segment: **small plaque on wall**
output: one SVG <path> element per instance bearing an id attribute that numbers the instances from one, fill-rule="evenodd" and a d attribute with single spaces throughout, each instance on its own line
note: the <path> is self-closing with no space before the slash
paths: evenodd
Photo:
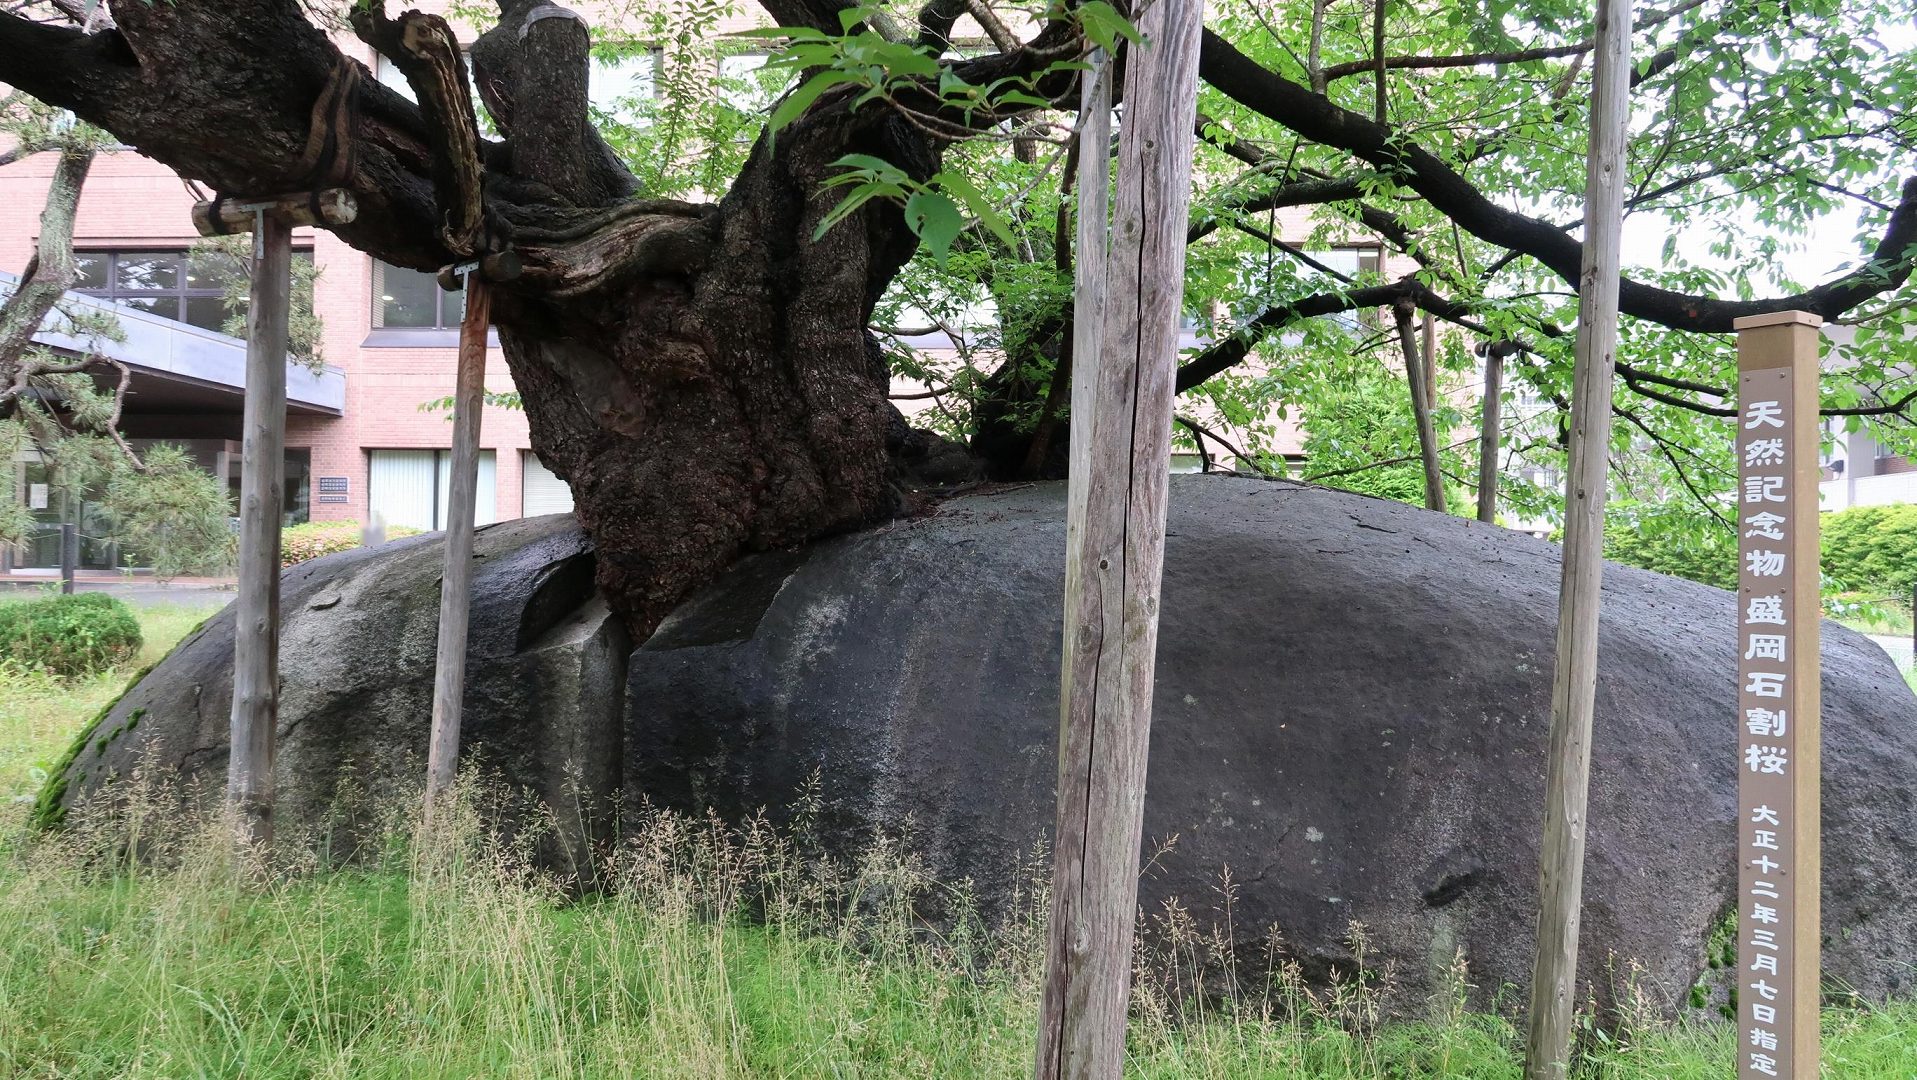
<path id="1" fill-rule="evenodd" d="M 318 499 L 319 504 L 346 504 L 349 500 L 346 495 L 321 495 Z"/>
<path id="2" fill-rule="evenodd" d="M 350 492 L 350 482 L 348 477 L 332 476 L 323 476 L 318 478 L 318 491 L 323 495 L 335 495 L 344 496 Z M 321 500 L 324 501 L 347 501 L 343 498 L 336 500 Z"/>

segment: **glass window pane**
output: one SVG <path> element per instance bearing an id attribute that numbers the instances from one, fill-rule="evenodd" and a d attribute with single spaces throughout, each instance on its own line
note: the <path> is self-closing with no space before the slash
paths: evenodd
<path id="1" fill-rule="evenodd" d="M 116 255 L 114 266 L 114 287 L 116 291 L 162 291 L 176 289 L 180 286 L 181 255 L 171 252 L 133 252 Z"/>
<path id="2" fill-rule="evenodd" d="M 777 100 L 792 80 L 791 69 L 765 69 L 770 56 L 756 52 L 739 52 L 722 55 L 719 60 L 719 99 L 725 104 L 740 111 L 749 113 L 765 111 Z"/>
<path id="3" fill-rule="evenodd" d="M 244 262 L 239 258 L 219 252 L 200 252 L 189 255 L 186 268 L 186 286 L 189 291 L 204 291 L 221 292 L 233 284 L 247 281 L 247 272 Z"/>
<path id="4" fill-rule="evenodd" d="M 397 328 L 430 328 L 436 325 L 439 288 L 433 275 L 375 262 L 374 287 L 375 326 Z"/>
<path id="5" fill-rule="evenodd" d="M 435 280 L 434 287 L 441 295 L 441 316 L 440 327 L 457 328 L 463 319 L 465 297 L 463 288 L 449 292 L 439 290 Z"/>
<path id="6" fill-rule="evenodd" d="M 80 290 L 106 289 L 108 283 L 108 267 L 111 256 L 107 253 L 78 252 L 76 256 L 77 277 L 73 288 Z"/>
<path id="7" fill-rule="evenodd" d="M 645 49 L 628 55 L 594 59 L 590 75 L 588 93 L 591 106 L 625 122 L 634 122 L 638 112 L 651 102 L 656 92 L 658 58 L 652 50 Z"/>
<path id="8" fill-rule="evenodd" d="M 376 73 L 377 81 L 392 89 L 410 101 L 415 101 L 416 97 L 407 79 L 397 66 L 384 56 L 377 58 Z"/>
<path id="9" fill-rule="evenodd" d="M 228 315 L 226 305 L 221 297 L 213 296 L 193 296 L 186 300 L 184 321 L 192 325 L 218 332 L 224 333 Z"/>
<path id="10" fill-rule="evenodd" d="M 150 313 L 169 319 L 178 319 L 180 314 L 178 297 L 119 297 L 118 302 L 133 309 Z"/>

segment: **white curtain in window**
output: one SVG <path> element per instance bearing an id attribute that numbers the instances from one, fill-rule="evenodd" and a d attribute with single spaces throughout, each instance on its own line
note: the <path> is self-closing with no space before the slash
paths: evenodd
<path id="1" fill-rule="evenodd" d="M 425 530 L 436 529 L 436 481 L 435 452 L 431 450 L 370 450 L 368 493 L 370 514 L 387 526 L 401 526 Z"/>
<path id="2" fill-rule="evenodd" d="M 522 514 L 527 517 L 572 512 L 575 501 L 568 485 L 551 471 L 534 455 L 529 452 L 524 455 L 524 467 L 522 487 Z"/>
<path id="3" fill-rule="evenodd" d="M 491 524 L 496 520 L 496 460 L 494 451 L 481 450 L 478 462 L 475 507 L 475 526 Z M 439 495 L 434 529 L 445 529 L 449 510 L 451 475 L 451 451 L 439 451 L 438 455 L 437 476 Z"/>

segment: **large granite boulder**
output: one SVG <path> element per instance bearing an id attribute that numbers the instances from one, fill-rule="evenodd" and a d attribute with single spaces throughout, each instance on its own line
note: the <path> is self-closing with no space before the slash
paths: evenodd
<path id="1" fill-rule="evenodd" d="M 1529 979 L 1559 557 L 1556 546 L 1493 527 L 1306 485 L 1194 476 L 1173 482 L 1146 814 L 1147 845 L 1160 852 L 1142 882 L 1148 912 L 1176 897 L 1202 921 L 1218 918 L 1224 868 L 1236 885 L 1231 917 L 1241 956 L 1258 957 L 1271 930 L 1311 976 L 1349 969 L 1348 926 L 1358 920 L 1407 1003 L 1417 1002 L 1461 949 L 1483 998 Z M 587 540 L 565 517 L 512 522 L 480 532 L 465 730 L 471 756 L 573 821 L 548 858 L 573 859 L 587 836 L 606 836 L 613 799 L 733 817 L 813 806 L 813 827 L 831 851 L 853 858 L 879 833 L 901 836 L 944 879 L 969 879 L 988 918 L 1002 914 L 1052 826 L 1063 556 L 1063 486 L 1038 484 L 950 501 L 934 513 L 808 547 L 753 557 L 680 610 L 635 652 L 593 593 Z M 1614 565 L 1607 567 L 1581 969 L 1597 980 L 1635 960 L 1651 991 L 1678 1002 L 1705 967 L 1706 941 L 1730 909 L 1734 888 L 1734 615 L 1730 593 Z M 417 789 L 428 723 L 441 545 L 429 537 L 305 563 L 285 576 L 282 727 L 277 773 L 282 828 L 338 822 L 341 803 Z M 1911 989 L 1917 908 L 1905 899 L 1917 874 L 1917 700 L 1874 644 L 1831 624 L 1825 627 L 1825 966 L 1833 980 L 1872 996 Z M 129 770 L 217 787 L 225 772 L 231 612 L 212 619 L 112 709 L 53 788 L 59 807 L 97 798 Z"/>
<path id="2" fill-rule="evenodd" d="M 468 760 L 534 798 L 506 803 L 544 834 L 542 855 L 555 863 L 571 863 L 589 835 L 608 836 L 616 800 L 624 667 L 631 642 L 594 589 L 591 544 L 569 515 L 505 522 L 478 530 L 461 734 Z M 282 577 L 281 699 L 275 763 L 276 827 L 282 832 L 325 829 L 336 851 L 360 838 L 358 812 L 416 793 L 423 782 L 433 685 L 443 548 L 439 533 L 311 560 L 288 569 Z M 136 773 L 157 789 L 215 796 L 223 784 L 228 759 L 235 608 L 230 605 L 206 621 L 103 715 L 45 795 L 43 817 L 54 817 Z"/>
<path id="3" fill-rule="evenodd" d="M 1146 848 L 1171 842 L 1142 879 L 1141 905 L 1150 914 L 1174 897 L 1204 921 L 1221 920 L 1222 870 L 1237 886 L 1230 917 L 1241 956 L 1257 957 L 1271 929 L 1310 975 L 1350 968 L 1349 926 L 1359 921 L 1408 1002 L 1418 1002 L 1461 949 L 1483 1002 L 1505 984 L 1528 985 L 1533 945 L 1560 551 L 1557 546 L 1496 527 L 1307 485 L 1182 476 L 1172 486 L 1145 816 Z M 1063 556 L 1063 488 L 1026 486 L 951 503 L 938 514 L 747 562 L 666 622 L 630 660 L 624 790 L 667 806 L 733 815 L 792 807 L 816 775 L 818 824 L 833 849 L 857 853 L 874 832 L 900 833 L 942 878 L 972 881 L 988 913 L 1000 909 L 1053 820 Z M 1613 564 L 1605 572 L 1581 969 L 1604 998 L 1635 960 L 1648 991 L 1676 1005 L 1706 968 L 1706 941 L 1731 909 L 1735 888 L 1735 618 L 1731 593 Z M 1907 898 L 1917 872 L 1917 700 L 1875 644 L 1828 622 L 1824 628 L 1824 911 L 1829 979 L 1873 996 L 1912 988 L 1917 909 Z"/>

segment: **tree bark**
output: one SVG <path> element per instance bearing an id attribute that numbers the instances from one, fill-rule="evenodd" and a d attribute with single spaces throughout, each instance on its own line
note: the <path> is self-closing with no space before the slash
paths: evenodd
<path id="1" fill-rule="evenodd" d="M 15 290 L 0 307 L 0 388 L 0 416 L 6 416 L 13 399 L 25 390 L 29 374 L 23 357 L 33 337 L 77 274 L 77 263 L 73 248 L 73 227 L 83 186 L 95 154 L 90 148 L 63 149 L 52 179 L 43 211 L 35 253 Z"/>

